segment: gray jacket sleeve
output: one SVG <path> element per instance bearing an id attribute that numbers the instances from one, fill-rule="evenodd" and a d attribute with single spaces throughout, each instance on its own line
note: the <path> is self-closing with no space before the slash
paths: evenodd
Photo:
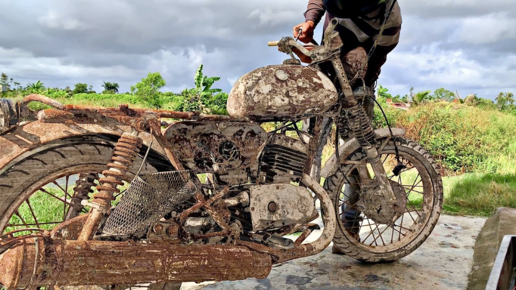
<path id="1" fill-rule="evenodd" d="M 313 21 L 316 25 L 319 23 L 326 11 L 325 6 L 324 8 L 323 0 L 309 0 L 309 1 L 306 12 L 304 14 L 305 18 L 305 22 L 308 21 Z"/>

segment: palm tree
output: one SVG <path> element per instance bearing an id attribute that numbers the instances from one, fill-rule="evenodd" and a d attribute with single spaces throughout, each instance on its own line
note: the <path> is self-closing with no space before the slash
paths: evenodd
<path id="1" fill-rule="evenodd" d="M 40 92 L 44 90 L 45 89 L 44 84 L 40 81 L 39 80 L 35 83 L 28 83 L 26 89 L 32 92 Z"/>
<path id="2" fill-rule="evenodd" d="M 499 109 L 502 110 L 505 108 L 508 103 L 509 103 L 512 105 L 513 105 L 515 101 L 514 94 L 511 92 L 504 92 L 506 93 L 500 92 L 498 96 L 497 96 L 495 100 L 497 104 Z"/>
<path id="3" fill-rule="evenodd" d="M 413 105 L 418 105 L 431 99 L 431 91 L 422 91 L 424 92 L 419 92 L 414 95 L 413 98 Z"/>
<path id="4" fill-rule="evenodd" d="M 506 98 L 507 102 L 511 104 L 512 105 L 514 104 L 516 100 L 515 101 L 514 94 L 512 92 L 508 92 L 507 94 L 506 92 Z"/>

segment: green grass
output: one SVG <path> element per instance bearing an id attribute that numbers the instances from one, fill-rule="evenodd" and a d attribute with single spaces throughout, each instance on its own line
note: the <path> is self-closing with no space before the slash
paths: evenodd
<path id="1" fill-rule="evenodd" d="M 442 163 L 447 173 L 453 175 L 457 173 L 491 173 L 504 174 L 515 173 L 516 155 L 516 116 L 495 110 L 478 108 L 465 105 L 444 103 L 432 103 L 420 106 L 399 114 L 396 118 L 396 125 L 407 129 L 407 137 L 418 142 L 433 155 L 436 159 Z"/>
<path id="2" fill-rule="evenodd" d="M 461 176 L 447 177 L 443 178 L 444 186 L 444 212 L 449 214 L 481 216 L 491 216 L 498 207 L 507 207 L 516 208 L 516 174 L 489 174 L 466 174 Z"/>

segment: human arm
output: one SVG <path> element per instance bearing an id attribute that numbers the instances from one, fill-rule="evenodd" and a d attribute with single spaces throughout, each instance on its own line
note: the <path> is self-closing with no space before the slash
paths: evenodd
<path id="1" fill-rule="evenodd" d="M 326 11 L 322 0 L 309 0 L 306 12 L 304 14 L 305 18 L 305 22 L 297 25 L 293 29 L 293 33 L 294 37 L 298 37 L 299 31 L 302 28 L 302 33 L 299 40 L 305 43 L 311 42 L 313 38 L 313 33 L 316 26 L 319 23 Z"/>

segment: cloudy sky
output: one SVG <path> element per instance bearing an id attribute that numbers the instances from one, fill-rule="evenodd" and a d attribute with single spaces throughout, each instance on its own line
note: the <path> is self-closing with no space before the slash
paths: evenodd
<path id="1" fill-rule="evenodd" d="M 124 92 L 150 72 L 161 72 L 167 83 L 166 91 L 178 92 L 193 85 L 193 77 L 198 65 L 204 64 L 206 75 L 222 77 L 217 86 L 228 92 L 238 77 L 258 67 L 280 63 L 286 56 L 266 46 L 267 41 L 290 35 L 293 26 L 303 21 L 307 0 L 264 0 L 256 1 L 228 0 L 27 0 L 13 1 L 0 0 L 0 70 L 24 85 L 39 80 L 49 87 L 66 87 L 82 81 L 92 85 L 99 92 L 103 81 L 118 82 Z M 379 82 L 393 93 L 404 95 L 413 87 L 417 91 L 432 90 L 442 87 L 458 92 L 463 96 L 473 93 L 485 98 L 493 98 L 501 91 L 516 91 L 516 0 L 399 0 L 404 18 L 400 46 L 390 55 Z"/>

